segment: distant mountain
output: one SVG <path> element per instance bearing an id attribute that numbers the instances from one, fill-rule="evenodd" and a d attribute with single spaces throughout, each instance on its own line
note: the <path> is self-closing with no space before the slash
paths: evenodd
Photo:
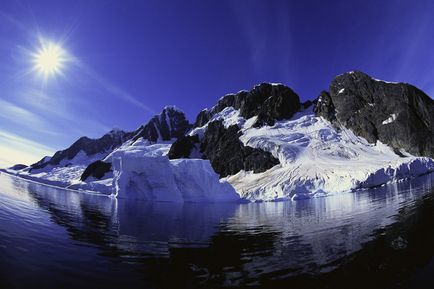
<path id="1" fill-rule="evenodd" d="M 129 132 L 125 132 L 121 130 L 115 130 L 111 131 L 100 138 L 96 139 L 91 139 L 87 137 L 82 137 L 75 142 L 68 148 L 57 152 L 50 158 L 45 157 L 38 162 L 30 166 L 30 170 L 36 170 L 45 168 L 49 165 L 54 166 L 65 166 L 69 164 L 69 161 L 73 159 L 81 152 L 85 153 L 86 156 L 90 156 L 98 154 L 102 154 L 110 152 L 114 149 L 118 147 L 133 136 L 133 133 Z"/>
<path id="2" fill-rule="evenodd" d="M 175 107 L 168 106 L 164 108 L 160 114 L 153 117 L 147 124 L 140 127 L 136 130 L 132 132 L 127 132 L 117 129 L 111 131 L 100 138 L 96 139 L 91 139 L 87 137 L 82 137 L 75 142 L 68 148 L 64 150 L 56 152 L 52 157 L 45 157 L 38 162 L 30 166 L 32 170 L 41 169 L 49 165 L 54 166 L 63 166 L 68 165 L 70 160 L 74 159 L 80 152 L 84 152 L 88 156 L 99 154 L 103 157 L 122 145 L 122 144 L 131 139 L 136 140 L 142 137 L 154 142 L 158 140 L 169 140 L 184 135 L 191 126 L 185 117 L 184 113 Z"/>

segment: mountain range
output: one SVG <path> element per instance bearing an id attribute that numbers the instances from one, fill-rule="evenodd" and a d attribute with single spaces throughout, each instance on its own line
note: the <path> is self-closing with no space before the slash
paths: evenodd
<path id="1" fill-rule="evenodd" d="M 354 71 L 335 76 L 327 91 L 322 91 L 314 101 L 301 102 L 299 96 L 290 88 L 282 84 L 262 83 L 252 88 L 221 97 L 213 107 L 199 112 L 194 123 L 189 123 L 182 111 L 174 106 L 166 107 L 146 124 L 131 132 L 113 130 L 98 139 L 80 138 L 68 148 L 57 152 L 51 157 L 45 157 L 31 166 L 17 165 L 4 171 L 29 179 L 75 190 L 88 190 L 119 197 L 163 201 L 231 201 L 241 199 L 261 201 L 307 198 L 383 185 L 434 171 L 434 101 L 422 91 L 409 84 L 388 82 L 375 79 L 362 72 Z"/>

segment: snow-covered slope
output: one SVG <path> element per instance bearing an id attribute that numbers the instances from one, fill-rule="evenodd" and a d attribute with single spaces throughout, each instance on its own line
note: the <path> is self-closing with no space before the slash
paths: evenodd
<path id="1" fill-rule="evenodd" d="M 255 118 L 237 122 L 242 123 L 240 140 L 247 146 L 270 152 L 275 157 L 279 159 L 280 164 L 262 173 L 255 173 L 242 171 L 226 178 L 242 197 L 252 200 L 271 200 L 307 198 L 320 195 L 343 192 L 358 188 L 377 186 L 390 182 L 434 171 L 434 161 L 426 157 L 415 157 L 402 152 L 406 157 L 400 157 L 389 147 L 379 142 L 370 145 L 365 139 L 355 136 L 350 130 L 342 128 L 338 131 L 324 118 L 315 116 L 309 108 L 306 111 L 295 115 L 291 120 L 279 121 L 272 126 L 266 126 L 255 128 L 251 126 Z M 232 112 L 231 116 L 237 115 Z"/>

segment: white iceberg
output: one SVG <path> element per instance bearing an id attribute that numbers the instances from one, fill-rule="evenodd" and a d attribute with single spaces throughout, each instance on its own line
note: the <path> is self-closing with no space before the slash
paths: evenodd
<path id="1" fill-rule="evenodd" d="M 193 159 L 186 159 L 170 160 L 165 156 L 142 156 L 135 154 L 130 154 L 126 153 L 120 157 L 113 158 L 112 166 L 113 168 L 113 196 L 120 198 L 137 199 L 152 201 L 187 202 L 231 202 L 240 200 L 240 198 L 232 186 L 225 181 L 220 181 L 218 175 L 216 174 L 207 160 Z"/>

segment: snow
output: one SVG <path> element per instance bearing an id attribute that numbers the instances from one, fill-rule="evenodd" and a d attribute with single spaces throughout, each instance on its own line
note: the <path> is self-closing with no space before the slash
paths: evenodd
<path id="1" fill-rule="evenodd" d="M 221 202 L 225 201 L 232 202 L 240 200 L 239 196 L 231 186 L 226 181 L 220 181 L 218 176 L 213 170 L 208 160 L 190 159 L 169 160 L 166 156 L 141 156 L 127 153 L 122 156 L 113 159 L 113 168 L 114 172 L 113 185 L 113 196 L 120 198 L 137 199 L 157 201 L 178 202 Z"/>
<path id="2" fill-rule="evenodd" d="M 294 116 L 291 120 L 276 122 L 276 125 L 257 128 L 246 126 L 242 127 L 240 140 L 247 146 L 261 149 L 269 152 L 280 161 L 280 164 L 262 173 L 257 173 L 242 171 L 224 179 L 232 184 L 239 194 L 243 197 L 253 201 L 265 201 L 290 199 L 294 200 L 350 191 L 359 188 L 376 186 L 390 182 L 423 174 L 434 171 L 434 161 L 430 158 L 410 156 L 402 158 L 395 154 L 391 148 L 379 142 L 372 144 L 368 143 L 365 139 L 358 137 L 350 130 L 342 128 L 340 132 L 336 131 L 328 121 L 311 113 L 311 109 Z M 248 119 L 244 124 L 251 123 Z"/>
<path id="3" fill-rule="evenodd" d="M 30 170 L 26 169 L 19 171 L 9 172 L 18 175 L 23 178 L 43 183 L 60 187 L 67 187 L 75 183 L 80 182 L 80 178 L 87 166 L 91 163 L 101 159 L 105 157 L 107 153 L 96 154 L 88 156 L 84 151 L 79 151 L 75 157 L 70 160 L 66 159 L 62 160 L 59 165 L 54 166 L 52 165 L 48 165 L 44 168 L 28 171 Z M 45 158 L 49 161 L 49 156 Z"/>
<path id="4" fill-rule="evenodd" d="M 395 82 L 382 80 L 373 78 L 373 80 L 376 80 L 374 81 L 380 82 L 392 84 L 399 84 L 399 82 Z"/>
<path id="5" fill-rule="evenodd" d="M 224 127 L 227 128 L 233 125 L 238 125 L 239 127 L 243 126 L 246 120 L 241 116 L 240 115 L 240 111 L 236 110 L 232 107 L 227 107 L 220 112 L 212 116 L 212 117 L 204 126 L 195 128 L 188 133 L 188 135 L 192 136 L 197 135 L 201 138 L 206 130 L 208 126 L 208 124 L 214 121 L 222 120 L 223 122 Z"/>
<path id="6" fill-rule="evenodd" d="M 396 114 L 391 114 L 389 118 L 388 118 L 381 123 L 384 125 L 389 124 L 395 121 L 396 119 Z"/>
<path id="7" fill-rule="evenodd" d="M 343 88 L 339 90 L 338 93 L 339 94 L 343 93 L 345 90 L 345 88 Z"/>

